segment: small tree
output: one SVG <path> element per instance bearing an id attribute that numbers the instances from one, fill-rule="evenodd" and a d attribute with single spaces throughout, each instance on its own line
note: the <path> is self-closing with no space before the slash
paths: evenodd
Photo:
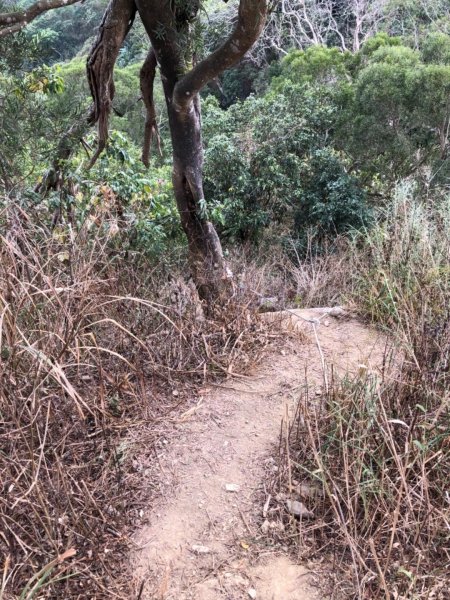
<path id="1" fill-rule="evenodd" d="M 210 304 L 229 292 L 231 285 L 231 274 L 226 265 L 217 233 L 207 217 L 202 181 L 203 157 L 199 92 L 207 83 L 238 62 L 259 38 L 267 16 L 269 0 L 240 0 L 235 25 L 227 40 L 207 57 L 197 63 L 194 50 L 194 25 L 199 17 L 202 0 L 110 0 L 99 28 L 97 39 L 88 57 L 87 72 L 94 104 L 89 119 L 90 124 L 98 124 L 99 138 L 98 148 L 91 162 L 92 165 L 106 146 L 108 135 L 108 120 L 114 95 L 113 70 L 120 48 L 132 26 L 135 16 L 138 11 L 150 39 L 151 49 L 141 71 L 141 90 L 147 113 L 143 154 L 143 162 L 148 164 L 152 140 L 157 133 L 153 88 L 157 67 L 160 68 L 167 108 L 173 148 L 173 185 L 182 226 L 187 236 L 191 271 L 201 298 Z M 41 0 L 24 11 L 0 15 L 0 37 L 18 31 L 44 11 L 74 3 L 78 0 Z"/>

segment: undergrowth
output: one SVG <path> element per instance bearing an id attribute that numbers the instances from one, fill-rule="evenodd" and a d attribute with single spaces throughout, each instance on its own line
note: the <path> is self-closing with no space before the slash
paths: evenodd
<path id="1" fill-rule="evenodd" d="M 67 225 L 51 230 L 35 215 L 24 212 L 11 202 L 0 216 L 0 552 L 1 561 L 0 594 L 1 600 L 41 598 L 130 598 L 126 556 L 130 546 L 129 536 L 148 492 L 141 489 L 141 477 L 132 464 L 137 450 L 131 431 L 146 423 L 146 444 L 149 450 L 155 444 L 161 428 L 157 426 L 181 399 L 171 390 L 187 388 L 194 390 L 207 378 L 242 370 L 256 359 L 266 337 L 253 318 L 253 300 L 239 289 L 226 308 L 209 321 L 203 314 L 194 290 L 179 275 L 184 266 L 173 261 L 156 267 L 137 254 L 117 254 L 100 212 L 94 228 L 91 219 L 77 232 Z"/>
<path id="2" fill-rule="evenodd" d="M 332 598 L 448 598 L 448 574 L 450 570 L 450 498 L 448 488 L 450 468 L 450 210 L 447 199 L 433 205 L 424 205 L 403 192 L 371 232 L 356 240 L 347 261 L 353 280 L 353 301 L 361 313 L 386 330 L 395 348 L 394 361 L 386 357 L 383 372 L 371 373 L 362 368 L 357 377 L 333 382 L 322 396 L 302 395 L 281 456 L 281 489 L 304 502 L 315 518 L 297 521 L 285 515 L 289 538 L 295 540 L 298 553 L 305 558 L 326 554 L 331 568 Z"/>

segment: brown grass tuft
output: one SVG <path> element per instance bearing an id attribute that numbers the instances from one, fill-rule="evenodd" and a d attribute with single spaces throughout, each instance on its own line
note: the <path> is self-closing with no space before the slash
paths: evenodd
<path id="1" fill-rule="evenodd" d="M 280 447 L 281 476 L 273 483 L 274 493 L 289 493 L 314 512 L 314 518 L 296 521 L 285 514 L 288 538 L 295 541 L 298 553 L 305 559 L 325 554 L 331 564 L 332 598 L 428 598 L 443 599 L 448 597 L 448 574 L 450 570 L 450 498 L 448 488 L 450 468 L 450 268 L 449 205 L 426 206 L 401 196 L 376 228 L 357 244 L 354 257 L 348 257 L 354 287 L 353 298 L 361 313 L 389 331 L 396 353 L 395 364 L 381 376 L 361 372 L 357 378 L 334 382 L 322 397 L 310 397 L 307 392 L 300 397 L 297 413 Z"/>
<path id="2" fill-rule="evenodd" d="M 150 448 L 159 438 L 168 414 L 180 400 L 171 394 L 172 388 L 197 387 L 207 378 L 241 371 L 256 358 L 266 339 L 253 318 L 252 298 L 241 292 L 214 321 L 205 320 L 193 289 L 182 281 L 176 270 L 152 266 L 139 256 L 121 256 L 111 249 L 106 228 L 99 225 L 95 234 L 85 226 L 76 232 L 65 226 L 52 231 L 11 204 L 0 217 L 0 413 L 0 554 L 1 560 L 0 599 L 21 598 L 130 598 L 124 558 L 131 544 L 126 534 L 134 527 L 149 491 L 140 490 L 142 478 L 134 463 L 138 426 L 145 424 L 145 442 Z"/>

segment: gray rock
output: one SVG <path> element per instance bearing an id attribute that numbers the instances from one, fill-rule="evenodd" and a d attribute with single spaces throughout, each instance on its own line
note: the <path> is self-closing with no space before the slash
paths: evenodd
<path id="1" fill-rule="evenodd" d="M 234 493 L 239 492 L 240 488 L 240 485 L 230 483 L 225 485 L 225 488 L 227 492 L 232 492 Z"/>
<path id="2" fill-rule="evenodd" d="M 306 506 L 301 502 L 293 500 L 286 500 L 286 506 L 288 511 L 293 515 L 298 518 L 314 518 L 314 513 L 308 510 Z"/>

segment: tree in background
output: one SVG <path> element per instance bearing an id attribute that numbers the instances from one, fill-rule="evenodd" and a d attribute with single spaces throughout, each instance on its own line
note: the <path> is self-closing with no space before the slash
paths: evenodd
<path id="1" fill-rule="evenodd" d="M 137 12 L 140 16 L 151 42 L 151 49 L 141 71 L 141 89 L 147 112 L 143 156 L 144 163 L 148 163 L 151 143 L 157 132 L 153 93 L 156 68 L 160 68 L 167 108 L 173 149 L 173 186 L 182 226 L 187 236 L 191 271 L 201 297 L 210 305 L 231 289 L 231 275 L 225 263 L 219 238 L 207 215 L 202 182 L 203 156 L 199 92 L 207 83 L 238 62 L 258 39 L 264 25 L 268 10 L 268 0 L 240 0 L 237 18 L 233 30 L 223 44 L 200 62 L 196 62 L 195 41 L 195 28 L 199 15 L 201 0 L 111 0 L 105 12 L 96 41 L 88 59 L 88 77 L 94 104 L 89 119 L 90 124 L 98 123 L 99 137 L 98 148 L 91 162 L 92 165 L 106 146 L 108 135 L 108 121 L 114 95 L 113 71 L 120 49 L 132 26 Z M 43 0 L 22 11 L 0 14 L 0 37 L 19 31 L 43 12 L 73 3 L 78 0 Z"/>

